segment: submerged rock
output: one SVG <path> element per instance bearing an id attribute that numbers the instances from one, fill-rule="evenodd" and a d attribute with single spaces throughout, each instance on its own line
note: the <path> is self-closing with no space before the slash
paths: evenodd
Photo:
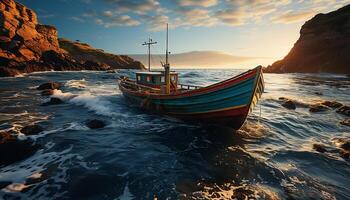
<path id="1" fill-rule="evenodd" d="M 117 73 L 113 70 L 108 70 L 107 73 Z"/>
<path id="2" fill-rule="evenodd" d="M 325 146 L 322 144 L 313 144 L 313 149 L 321 153 L 323 153 L 327 151 Z"/>
<path id="3" fill-rule="evenodd" d="M 45 90 L 41 92 L 41 95 L 44 96 L 50 96 L 54 94 L 54 90 L 50 89 L 49 90 Z"/>
<path id="4" fill-rule="evenodd" d="M 345 120 L 339 123 L 346 126 L 350 126 L 350 119 L 347 119 Z"/>
<path id="5" fill-rule="evenodd" d="M 322 104 L 314 104 L 316 105 L 311 105 L 309 109 L 310 112 L 323 112 L 328 110 L 330 109 L 326 106 Z"/>
<path id="6" fill-rule="evenodd" d="M 40 84 L 42 85 L 38 86 L 37 90 L 50 90 L 59 89 L 61 85 L 59 83 L 53 82 L 47 82 L 49 83 Z"/>
<path id="7" fill-rule="evenodd" d="M 91 129 L 95 129 L 102 128 L 106 126 L 105 122 L 101 121 L 102 120 L 92 119 L 94 120 L 89 120 L 86 122 L 86 126 L 90 128 Z"/>
<path id="8" fill-rule="evenodd" d="M 39 125 L 35 124 L 33 125 L 29 125 L 24 127 L 19 131 L 22 133 L 26 135 L 34 135 L 39 133 L 43 131 L 43 128 Z"/>
<path id="9" fill-rule="evenodd" d="M 350 160 L 350 152 L 345 151 L 341 151 L 340 154 L 341 157 L 347 160 Z"/>
<path id="10" fill-rule="evenodd" d="M 343 106 L 339 108 L 335 111 L 338 113 L 348 116 L 350 116 L 350 106 Z"/>
<path id="11" fill-rule="evenodd" d="M 295 110 L 296 108 L 296 107 L 295 103 L 291 100 L 288 100 L 282 104 L 282 106 L 288 109 L 292 109 Z"/>
<path id="12" fill-rule="evenodd" d="M 13 183 L 9 181 L 3 181 L 1 182 L 0 183 L 0 190 L 3 188 L 7 187 L 9 185 Z"/>
<path id="13" fill-rule="evenodd" d="M 61 99 L 53 97 L 49 99 L 51 100 L 40 105 L 43 106 L 55 105 L 64 103 Z"/>
<path id="14" fill-rule="evenodd" d="M 344 140 L 342 144 L 341 143 L 340 148 L 344 149 L 342 150 L 350 151 L 350 140 Z"/>
<path id="15" fill-rule="evenodd" d="M 38 147 L 38 146 L 33 144 L 32 140 L 26 139 L 28 140 L 20 140 L 18 139 L 9 132 L 0 132 L 0 166 L 3 165 L 8 165 L 15 162 L 22 160 L 34 154 Z"/>
<path id="16" fill-rule="evenodd" d="M 325 101 L 320 104 L 327 106 L 331 108 L 338 108 L 344 105 L 336 101 Z"/>

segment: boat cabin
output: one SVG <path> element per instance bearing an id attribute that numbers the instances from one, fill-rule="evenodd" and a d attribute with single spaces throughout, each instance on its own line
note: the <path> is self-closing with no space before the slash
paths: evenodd
<path id="1" fill-rule="evenodd" d="M 141 72 L 136 72 L 136 83 L 142 85 L 144 85 L 150 87 L 160 88 L 166 84 L 165 77 L 165 72 L 163 71 L 143 71 Z M 174 72 L 170 72 L 170 80 L 172 85 L 177 86 L 178 84 L 178 73 Z"/>

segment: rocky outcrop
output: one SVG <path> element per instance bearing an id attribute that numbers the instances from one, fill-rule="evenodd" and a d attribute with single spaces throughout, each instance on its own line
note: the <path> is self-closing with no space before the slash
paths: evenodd
<path id="1" fill-rule="evenodd" d="M 111 54 L 105 54 L 100 50 L 96 50 L 89 46 L 88 53 L 84 51 L 67 51 L 61 48 L 58 38 L 58 33 L 55 27 L 52 26 L 39 24 L 37 18 L 36 13 L 32 10 L 13 0 L 0 0 L 0 77 L 7 76 L 15 76 L 24 73 L 28 73 L 36 71 L 44 71 L 55 70 L 59 71 L 74 70 L 109 70 L 113 68 L 125 68 L 142 69 L 143 65 L 127 56 L 119 56 Z"/>
<path id="2" fill-rule="evenodd" d="M 60 47 L 66 51 L 76 60 L 80 62 L 84 62 L 92 60 L 98 62 L 106 64 L 110 66 L 114 69 L 126 68 L 135 69 L 145 69 L 145 68 L 141 62 L 137 61 L 136 61 L 130 57 L 125 55 L 116 55 L 104 52 L 104 51 L 100 49 L 96 49 L 87 44 L 78 42 L 74 42 L 69 40 L 60 38 L 59 41 Z"/>
<path id="3" fill-rule="evenodd" d="M 1 26 L 0 31 L 1 35 L 0 39 L 1 51 L 0 56 L 4 58 L 9 58 L 14 61 L 21 62 L 26 61 L 39 60 L 43 52 L 50 50 L 53 50 L 57 52 L 64 52 L 60 49 L 57 37 L 57 32 L 56 27 L 38 24 L 36 13 L 32 10 L 27 8 L 21 4 L 11 0 L 2 0 L 0 3 L 1 12 L 0 13 L 0 24 Z"/>
<path id="4" fill-rule="evenodd" d="M 335 73 L 350 74 L 350 5 L 346 6 L 328 14 L 318 14 L 303 25 L 300 31 L 300 37 L 294 45 L 290 52 L 282 59 L 265 68 L 265 72 L 280 73 L 292 73 L 296 72 L 307 73 L 316 73 L 320 72 Z"/>
<path id="5" fill-rule="evenodd" d="M 90 120 L 86 121 L 86 126 L 90 128 L 91 129 L 97 129 L 102 128 L 106 126 L 105 122 L 102 121 L 97 119 L 92 119 L 94 120 Z"/>
<path id="6" fill-rule="evenodd" d="M 26 158 L 30 156 L 35 153 L 38 147 L 38 146 L 33 143 L 34 142 L 29 139 L 24 140 L 20 140 L 16 137 L 10 132 L 0 132 L 0 166 L 5 165 L 7 165 Z"/>

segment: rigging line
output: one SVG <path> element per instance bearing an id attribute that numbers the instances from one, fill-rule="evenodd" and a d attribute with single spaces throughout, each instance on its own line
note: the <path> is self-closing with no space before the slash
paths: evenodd
<path id="1" fill-rule="evenodd" d="M 163 57 L 159 54 L 155 54 L 158 56 L 160 62 L 161 62 L 165 59 L 163 58 L 161 58 Z M 152 50 L 156 48 L 152 46 L 150 47 L 153 48 Z"/>

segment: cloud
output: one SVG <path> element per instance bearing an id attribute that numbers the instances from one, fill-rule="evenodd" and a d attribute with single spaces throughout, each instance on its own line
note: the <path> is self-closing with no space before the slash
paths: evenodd
<path id="1" fill-rule="evenodd" d="M 205 7 L 209 7 L 214 6 L 218 4 L 218 0 L 177 0 L 177 4 L 180 6 L 188 6 Z"/>
<path id="2" fill-rule="evenodd" d="M 146 19 L 148 26 L 148 30 L 151 31 L 160 31 L 165 29 L 166 22 L 167 23 L 169 23 L 169 17 L 165 15 L 158 15 L 154 16 L 144 16 L 144 19 Z M 174 24 L 172 22 L 170 28 L 174 28 L 177 26 Z"/>
<path id="3" fill-rule="evenodd" d="M 245 21 L 248 16 L 247 15 L 244 11 L 236 9 L 226 9 L 228 10 L 224 10 L 216 12 L 215 15 L 222 23 L 233 26 L 243 25 Z"/>
<path id="4" fill-rule="evenodd" d="M 163 10 L 162 9 L 159 2 L 155 0 L 132 1 L 129 0 L 103 0 L 110 3 L 115 7 L 115 12 L 120 13 L 124 13 L 131 12 L 139 14 L 145 14 L 149 12 L 154 12 L 152 11 L 160 12 Z"/>
<path id="5" fill-rule="evenodd" d="M 186 28 L 191 27 L 209 27 L 222 25 L 227 26 L 242 26 L 247 24 L 270 23 L 284 23 L 288 24 L 306 20 L 317 12 L 330 11 L 330 7 L 343 4 L 350 0 L 317 0 L 313 1 L 299 0 L 294 1 L 292 0 L 177 0 L 171 1 L 149 0 L 102 0 L 107 3 L 108 8 L 103 10 L 85 12 L 80 18 L 90 17 L 98 24 L 108 28 L 119 26 L 137 26 L 141 24 L 146 24 L 147 31 L 158 31 L 163 30 L 166 23 L 170 24 L 172 28 L 182 27 Z M 80 0 L 86 2 L 92 2 L 95 0 Z M 301 8 L 306 11 L 300 11 Z M 79 19 L 72 19 L 77 21 Z"/>
<path id="6" fill-rule="evenodd" d="M 300 11 L 298 12 L 288 11 L 280 15 L 276 16 L 273 17 L 272 20 L 274 23 L 282 23 L 287 24 L 294 23 L 302 21 L 305 21 L 309 19 L 316 14 L 315 13 L 314 11 Z"/>
<path id="7" fill-rule="evenodd" d="M 82 23 L 86 21 L 83 19 L 84 18 L 74 16 L 70 18 L 71 20 L 76 21 Z"/>
<path id="8" fill-rule="evenodd" d="M 121 15 L 117 16 L 113 16 L 109 17 L 109 18 L 108 22 L 104 22 L 100 20 L 98 24 L 102 24 L 103 25 L 107 28 L 109 28 L 117 26 L 136 26 L 140 24 L 141 23 L 137 20 L 131 18 L 130 16 L 126 15 Z"/>

